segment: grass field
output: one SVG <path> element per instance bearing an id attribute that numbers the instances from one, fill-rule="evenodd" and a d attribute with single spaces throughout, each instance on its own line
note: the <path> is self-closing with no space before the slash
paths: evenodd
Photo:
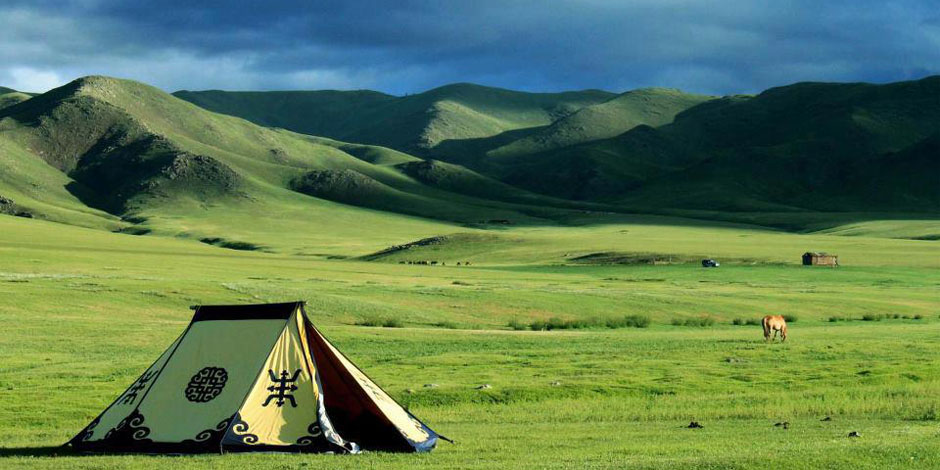
<path id="1" fill-rule="evenodd" d="M 228 250 L 185 239 L 124 235 L 0 215 L 0 422 L 0 467 L 5 468 L 473 468 L 936 468 L 940 463 L 940 275 L 940 252 L 933 241 L 819 234 L 802 235 L 665 218 L 625 218 L 567 227 L 525 227 L 483 231 L 432 223 L 392 225 L 326 247 L 326 234 L 294 235 L 274 253 Z M 457 441 L 425 455 L 364 454 L 360 455 L 62 456 L 56 447 L 76 433 L 131 382 L 187 325 L 191 304 L 278 301 L 304 299 L 323 332 L 392 394 L 437 431 Z M 652 320 L 648 328 L 513 331 L 508 325 L 550 320 L 607 319 L 640 314 Z M 787 344 L 764 344 L 759 327 L 733 325 L 733 320 L 754 320 L 770 312 L 796 316 Z M 368 262 L 358 258 L 388 246 L 450 231 L 464 234 Z M 799 253 L 813 248 L 839 252 L 845 266 L 835 269 L 799 267 Z M 672 265 L 636 264 L 636 255 L 673 255 Z M 397 264 L 410 256 L 448 261 L 447 267 Z M 715 256 L 725 263 L 720 269 L 698 268 L 696 256 Z M 374 319 L 395 321 L 402 329 L 354 326 Z M 710 318 L 712 327 L 673 326 L 687 318 Z M 894 231 L 883 222 L 875 228 L 896 235 Z M 705 428 L 685 428 L 694 419 Z M 297 254 L 308 249 L 325 255 Z"/>

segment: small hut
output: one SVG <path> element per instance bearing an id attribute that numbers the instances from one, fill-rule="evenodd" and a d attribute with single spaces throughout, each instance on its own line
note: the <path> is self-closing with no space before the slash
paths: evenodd
<path id="1" fill-rule="evenodd" d="M 802 264 L 806 266 L 839 266 L 837 255 L 820 252 L 807 252 L 802 255 Z"/>

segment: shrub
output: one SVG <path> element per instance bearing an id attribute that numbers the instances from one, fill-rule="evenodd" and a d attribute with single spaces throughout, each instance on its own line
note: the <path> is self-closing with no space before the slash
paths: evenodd
<path id="1" fill-rule="evenodd" d="M 551 317 L 547 322 L 545 327 L 547 330 L 562 329 L 566 329 L 571 327 L 571 323 L 564 320 L 558 317 Z"/>
<path id="2" fill-rule="evenodd" d="M 901 315 L 896 313 L 891 315 L 891 318 L 896 319 L 902 318 L 901 317 Z"/>
<path id="3" fill-rule="evenodd" d="M 598 328 L 604 327 L 614 329 L 631 327 L 634 328 L 646 328 L 650 325 L 651 321 L 649 317 L 644 315 L 630 315 L 622 317 L 605 319 L 593 318 L 570 320 L 564 320 L 558 317 L 554 317 L 547 320 L 537 320 L 530 323 L 527 328 L 535 331 L 544 330 L 575 329 Z M 520 330 L 527 327 L 516 319 L 508 323 L 511 328 Z"/>
<path id="4" fill-rule="evenodd" d="M 923 316 L 920 314 L 915 314 L 913 317 L 914 320 L 919 320 L 923 319 Z"/>
<path id="5" fill-rule="evenodd" d="M 514 330 L 518 331 L 527 329 L 527 325 L 517 319 L 512 319 L 508 324 L 509 327 Z"/>
<path id="6" fill-rule="evenodd" d="M 714 325 L 715 321 L 713 318 L 706 316 L 696 318 L 676 319 L 672 319 L 672 325 L 676 326 L 699 327 L 706 327 Z"/>
<path id="7" fill-rule="evenodd" d="M 746 320 L 745 324 L 751 326 L 760 326 L 761 324 L 761 319 L 751 318 Z"/>
<path id="8" fill-rule="evenodd" d="M 797 316 L 787 314 L 789 315 L 783 315 L 784 319 L 787 323 L 793 323 L 797 322 L 798 318 Z"/>
<path id="9" fill-rule="evenodd" d="M 357 326 L 378 327 L 382 325 L 382 320 L 377 318 L 364 318 L 356 321 L 355 324 Z"/>
<path id="10" fill-rule="evenodd" d="M 404 326 L 400 320 L 392 318 L 385 318 L 371 317 L 357 320 L 355 323 L 356 326 L 379 327 L 396 328 L 400 328 Z"/>
<path id="11" fill-rule="evenodd" d="M 883 315 L 871 314 L 865 314 L 861 317 L 863 321 L 880 321 L 883 319 Z"/>
<path id="12" fill-rule="evenodd" d="M 740 326 L 745 325 L 745 320 L 740 318 L 734 318 L 732 322 L 733 325 Z"/>
<path id="13" fill-rule="evenodd" d="M 585 319 L 571 320 L 564 322 L 559 327 L 559 329 L 565 329 L 569 328 L 574 329 L 582 329 L 594 327 L 599 326 L 601 323 L 599 319 L 594 318 L 590 319 Z"/>
<path id="14" fill-rule="evenodd" d="M 837 316 L 832 316 L 828 318 L 828 321 L 831 322 L 845 321 L 845 318 Z"/>
<path id="15" fill-rule="evenodd" d="M 630 315 L 619 318 L 611 318 L 606 321 L 606 326 L 611 329 L 631 327 L 634 328 L 646 328 L 650 325 L 651 321 L 649 317 L 644 315 Z"/>

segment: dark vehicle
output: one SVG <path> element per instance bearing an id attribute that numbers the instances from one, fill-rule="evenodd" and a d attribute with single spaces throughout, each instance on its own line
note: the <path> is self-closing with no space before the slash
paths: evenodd
<path id="1" fill-rule="evenodd" d="M 702 266 L 707 268 L 710 267 L 718 267 L 721 265 L 716 260 L 712 259 L 705 259 L 701 261 L 702 265 Z"/>

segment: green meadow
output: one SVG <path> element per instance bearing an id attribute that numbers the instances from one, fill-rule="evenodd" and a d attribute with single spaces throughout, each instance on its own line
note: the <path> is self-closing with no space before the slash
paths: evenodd
<path id="1" fill-rule="evenodd" d="M 933 221 L 885 221 L 805 234 L 657 216 L 572 215 L 565 226 L 538 224 L 482 229 L 361 211 L 326 231 L 298 225 L 258 225 L 250 240 L 268 248 L 243 252 L 200 243 L 191 237 L 135 236 L 2 215 L 0 221 L 0 468 L 465 468 L 749 468 L 936 468 L 940 463 L 940 256 L 935 241 L 886 238 L 937 231 Z M 324 334 L 410 410 L 456 444 L 443 442 L 430 454 L 295 455 L 283 454 L 172 456 L 120 455 L 71 455 L 58 448 L 107 406 L 187 325 L 193 304 L 285 301 L 303 299 Z M 771 313 L 792 316 L 788 342 L 765 343 L 759 326 L 743 324 Z M 800 255 L 809 249 L 837 252 L 843 265 L 837 269 L 799 266 Z M 647 327 L 607 328 L 606 321 L 633 315 L 649 318 Z M 247 224 L 231 213 L 232 220 L 190 218 L 187 228 Z M 385 248 L 435 236 L 435 243 L 374 255 Z M 554 320 L 557 325 L 582 321 L 581 328 L 533 330 Z M 697 264 L 702 257 L 716 257 L 723 266 L 706 270 Z M 353 230 L 355 220 L 369 220 L 369 229 Z M 418 259 L 439 261 L 435 266 L 407 264 Z M 357 326 L 386 323 L 397 327 Z M 691 420 L 704 427 L 689 430 Z"/>
<path id="2" fill-rule="evenodd" d="M 451 468 L 830 469 L 940 468 L 940 223 L 937 181 L 940 77 L 884 85 L 805 83 L 775 88 L 753 96 L 710 97 L 665 89 L 531 93 L 458 83 L 399 98 L 375 92 L 166 92 L 142 83 L 92 75 L 36 96 L 0 88 L 0 468 Z M 302 299 L 323 333 L 412 412 L 457 444 L 443 442 L 430 454 L 295 455 L 281 454 L 174 456 L 70 454 L 60 448 L 127 387 L 186 327 L 196 304 L 284 302 Z M 766 314 L 785 314 L 790 325 L 788 342 L 765 343 L 758 321 Z M 839 268 L 803 267 L 800 256 L 810 250 L 839 254 Z M 700 267 L 706 257 L 720 261 L 719 269 Z"/>

